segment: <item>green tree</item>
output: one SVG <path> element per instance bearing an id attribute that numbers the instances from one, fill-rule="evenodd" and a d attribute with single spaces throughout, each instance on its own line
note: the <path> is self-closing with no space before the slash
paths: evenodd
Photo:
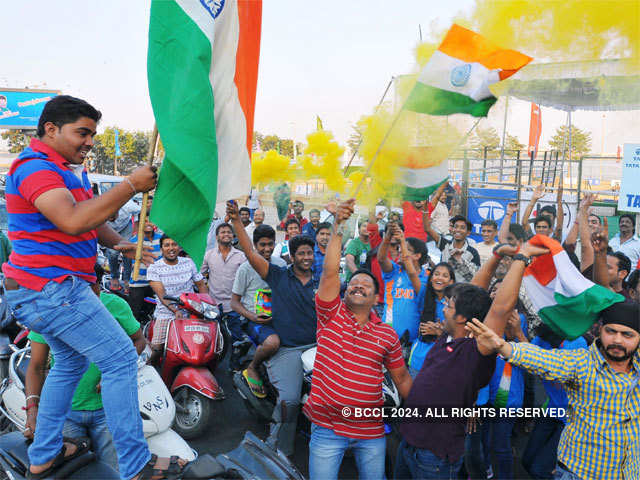
<path id="1" fill-rule="evenodd" d="M 572 158 L 578 159 L 591 151 L 591 133 L 572 125 L 571 128 L 571 146 Z M 555 133 L 549 141 L 549 148 L 555 150 L 562 152 L 564 144 L 565 150 L 569 151 L 569 131 L 568 126 L 564 125 L 557 128 Z"/>
<path id="2" fill-rule="evenodd" d="M 19 153 L 27 147 L 32 137 L 21 130 L 6 130 L 1 133 L 1 139 L 8 141 L 9 151 L 11 153 Z"/>
<path id="3" fill-rule="evenodd" d="M 257 149 L 260 148 L 263 141 L 264 137 L 260 132 L 255 131 L 253 132 L 252 147 L 253 151 L 259 150 Z"/>
<path id="4" fill-rule="evenodd" d="M 521 143 L 517 137 L 507 133 L 505 141 L 505 151 L 507 151 L 513 155 L 516 151 L 525 149 L 525 145 Z"/>
<path id="5" fill-rule="evenodd" d="M 125 175 L 129 173 L 138 166 L 145 163 L 148 155 L 150 139 L 151 135 L 150 132 L 136 131 L 129 131 L 116 127 L 107 127 L 103 133 L 94 137 L 94 146 L 92 151 L 94 155 L 94 167 L 96 171 L 106 174 L 114 174 L 115 144 L 115 130 L 119 130 L 119 140 L 121 156 L 117 160 L 117 174 Z"/>
<path id="6" fill-rule="evenodd" d="M 497 158 L 500 153 L 500 145 L 501 141 L 496 129 L 492 127 L 489 127 L 484 129 L 480 128 L 476 128 L 474 134 L 468 142 L 468 146 L 473 149 L 478 151 L 479 156 L 483 156 L 483 151 L 486 147 L 488 158 Z"/>

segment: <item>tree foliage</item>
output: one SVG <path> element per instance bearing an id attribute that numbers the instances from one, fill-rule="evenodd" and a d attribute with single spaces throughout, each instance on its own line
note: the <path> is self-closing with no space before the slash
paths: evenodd
<path id="1" fill-rule="evenodd" d="M 507 133 L 505 141 L 505 150 L 512 154 L 516 151 L 525 149 L 527 147 L 523 144 L 519 140 L 516 136 L 511 135 Z"/>
<path id="2" fill-rule="evenodd" d="M 571 128 L 571 148 L 572 158 L 578 159 L 591 151 L 591 133 L 572 125 Z M 564 125 L 557 128 L 555 133 L 549 141 L 549 148 L 562 152 L 563 146 L 568 153 L 569 147 L 569 130 L 567 125 Z"/>
<path id="3" fill-rule="evenodd" d="M 293 149 L 293 139 L 282 138 L 275 134 L 264 135 L 259 132 L 254 132 L 253 137 L 253 150 L 255 151 L 259 150 L 265 152 L 272 150 L 290 158 L 294 158 Z M 296 144 L 297 154 L 301 155 L 303 148 L 302 144 Z"/>
<path id="4" fill-rule="evenodd" d="M 2 139 L 8 141 L 9 153 L 19 153 L 27 147 L 32 137 L 21 130 L 5 130 L 0 135 Z"/>
<path id="5" fill-rule="evenodd" d="M 97 172 L 107 174 L 116 174 L 114 169 L 115 149 L 115 130 L 119 130 L 119 140 L 121 156 L 117 160 L 117 174 L 124 175 L 129 173 L 138 166 L 145 163 L 148 156 L 151 133 L 142 131 L 129 131 L 116 127 L 107 127 L 102 134 L 94 136 L 94 145 L 92 150 L 93 156 L 93 161 L 91 166 L 91 170 Z"/>
<path id="6" fill-rule="evenodd" d="M 467 147 L 479 151 L 478 155 L 482 156 L 484 149 L 486 149 L 488 158 L 495 158 L 499 156 L 501 140 L 495 128 L 491 127 L 486 128 L 476 128 L 474 134 L 467 143 Z"/>

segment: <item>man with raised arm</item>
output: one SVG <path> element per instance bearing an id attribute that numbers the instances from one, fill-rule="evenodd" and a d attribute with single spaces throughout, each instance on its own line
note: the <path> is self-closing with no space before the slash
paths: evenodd
<path id="1" fill-rule="evenodd" d="M 503 255 L 513 255 L 513 264 L 522 265 L 534 256 L 548 251 L 527 243 L 519 250 L 508 245 L 502 245 L 479 270 L 473 279 L 473 284 L 464 283 L 455 286 L 444 310 L 445 330 L 430 350 L 415 380 L 404 406 L 424 413 L 427 408 L 455 407 L 459 408 L 472 407 L 476 401 L 479 390 L 489 383 L 495 369 L 495 351 L 470 337 L 463 326 L 474 319 L 482 320 L 501 336 L 516 305 L 520 280 L 517 276 L 517 270 L 511 269 L 503 281 L 503 287 L 497 293 L 492 304 L 486 289 Z M 414 478 L 427 479 L 456 478 L 463 460 L 466 419 L 449 419 L 434 422 L 419 420 L 406 420 L 399 426 L 403 439 L 398 451 L 394 477 L 398 479 Z"/>
<path id="2" fill-rule="evenodd" d="M 312 421 L 310 446 L 309 469 L 311 479 L 337 479 L 342 459 L 347 448 L 353 448 L 360 478 L 384 479 L 385 457 L 385 435 L 382 417 L 359 419 L 343 414 L 343 407 L 381 407 L 383 403 L 382 395 L 383 367 L 387 368 L 402 397 L 406 397 L 411 387 L 412 381 L 404 362 L 398 336 L 390 325 L 383 323 L 373 310 L 380 286 L 371 272 L 363 269 L 356 270 L 349 281 L 343 301 L 340 297 L 340 283 L 339 274 L 342 240 L 341 225 L 352 215 L 355 201 L 351 199 L 338 206 L 331 237 L 327 249 L 319 288 L 315 298 L 317 317 L 317 353 L 315 359 L 311 394 L 303 410 Z"/>
<path id="3" fill-rule="evenodd" d="M 514 343 L 505 341 L 501 333 L 492 325 L 474 320 L 466 328 L 474 334 L 479 347 L 485 351 L 498 353 L 514 365 L 525 369 L 545 379 L 563 383 L 568 395 L 570 415 L 561 436 L 558 451 L 558 463 L 555 478 L 560 480 L 615 479 L 638 479 L 640 474 L 638 453 L 640 437 L 640 389 L 638 382 L 640 371 L 640 305 L 629 302 L 618 302 L 601 312 L 602 324 L 599 337 L 588 349 L 568 350 L 546 350 L 529 343 Z M 524 261 L 514 261 L 508 274 L 512 282 L 503 282 L 498 294 L 515 295 L 520 285 L 526 264 Z M 597 257 L 603 249 L 606 255 L 606 234 L 601 231 L 594 234 L 594 248 Z"/>
<path id="4" fill-rule="evenodd" d="M 316 343 L 316 314 L 314 306 L 314 297 L 318 283 L 313 281 L 312 270 L 314 259 L 314 240 L 304 235 L 298 235 L 289 240 L 289 252 L 293 263 L 286 268 L 271 263 L 255 250 L 240 221 L 237 205 L 233 202 L 227 202 L 227 214 L 237 233 L 239 242 L 250 264 L 260 277 L 266 281 L 272 292 L 272 326 L 280 340 L 280 348 L 266 363 L 270 381 L 278 392 L 278 400 L 273 413 L 273 422 L 268 443 L 275 445 L 286 455 L 293 454 L 299 404 L 303 378 L 302 353 Z"/>

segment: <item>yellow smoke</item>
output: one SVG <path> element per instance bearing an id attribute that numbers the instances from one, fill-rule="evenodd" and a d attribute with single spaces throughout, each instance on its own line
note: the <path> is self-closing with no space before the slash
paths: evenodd
<path id="1" fill-rule="evenodd" d="M 253 152 L 252 157 L 251 171 L 252 179 L 252 185 L 264 185 L 277 182 L 290 182 L 294 180 L 293 172 L 290 165 L 290 158 L 280 154 L 273 150 L 263 153 Z"/>
<path id="2" fill-rule="evenodd" d="M 343 174 L 341 164 L 341 159 L 344 153 L 344 149 L 335 141 L 331 132 L 324 130 L 319 130 L 307 135 L 307 146 L 304 150 L 302 156 L 298 158 L 298 166 L 302 178 L 306 180 L 315 179 L 321 179 L 325 181 L 329 189 L 336 192 L 344 192 L 346 184 Z"/>
<path id="3" fill-rule="evenodd" d="M 477 0 L 469 17 L 456 20 L 463 25 L 473 29 L 498 45 L 522 51 L 535 57 L 539 61 L 592 60 L 607 58 L 637 58 L 640 50 L 640 3 L 636 0 L 595 1 L 591 0 L 516 0 L 512 1 L 488 0 Z"/>

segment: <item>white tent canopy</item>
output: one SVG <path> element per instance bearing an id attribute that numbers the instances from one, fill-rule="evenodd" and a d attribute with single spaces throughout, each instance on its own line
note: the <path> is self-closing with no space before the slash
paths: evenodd
<path id="1" fill-rule="evenodd" d="M 637 62 L 622 59 L 607 60 L 532 64 L 524 68 L 511 78 L 499 83 L 492 89 L 496 95 L 508 95 L 544 106 L 551 107 L 566 111 L 583 110 L 594 110 L 603 111 L 640 109 L 640 74 L 638 70 Z"/>

